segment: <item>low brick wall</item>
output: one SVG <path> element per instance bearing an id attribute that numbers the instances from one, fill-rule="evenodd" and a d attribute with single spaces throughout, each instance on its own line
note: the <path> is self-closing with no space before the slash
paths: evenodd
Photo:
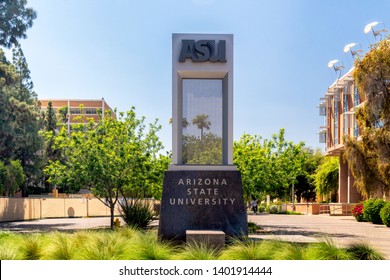
<path id="1" fill-rule="evenodd" d="M 48 218 L 88 217 L 95 217 L 110 216 L 110 209 L 106 206 L 97 198 L 86 198 L 82 197 L 72 198 L 49 198 L 51 197 L 16 198 L 0 197 L 0 222 L 18 221 Z M 152 209 L 158 209 L 159 202 L 151 199 L 147 201 Z M 118 209 L 119 205 L 117 203 L 116 208 L 115 215 L 119 215 Z"/>
<path id="2" fill-rule="evenodd" d="M 295 203 L 294 206 L 295 206 L 295 210 L 293 210 L 293 205 L 291 204 L 287 204 L 287 210 L 289 211 L 293 211 L 301 213 L 307 215 L 317 215 L 319 214 L 319 210 L 320 204 L 316 203 Z"/>
<path id="3" fill-rule="evenodd" d="M 352 203 L 327 203 L 329 204 L 321 203 L 295 203 L 295 212 L 298 212 L 307 215 L 316 215 L 320 214 L 337 215 L 341 215 L 348 216 L 352 214 L 351 210 L 354 204 Z M 292 204 L 287 204 L 287 210 L 289 211 L 293 211 L 293 207 Z"/>
<path id="4" fill-rule="evenodd" d="M 85 198 L 0 198 L 0 222 L 15 221 L 49 218 L 81 217 L 108 216 L 110 215 L 109 208 L 96 198 L 89 199 Z"/>

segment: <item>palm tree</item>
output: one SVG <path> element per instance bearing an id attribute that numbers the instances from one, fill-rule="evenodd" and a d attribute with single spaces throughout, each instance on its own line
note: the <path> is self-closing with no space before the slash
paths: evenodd
<path id="1" fill-rule="evenodd" d="M 192 124 L 196 125 L 201 131 L 201 139 L 203 138 L 204 130 L 205 129 L 209 130 L 211 125 L 211 123 L 208 119 L 209 116 L 205 114 L 199 114 L 192 120 Z"/>

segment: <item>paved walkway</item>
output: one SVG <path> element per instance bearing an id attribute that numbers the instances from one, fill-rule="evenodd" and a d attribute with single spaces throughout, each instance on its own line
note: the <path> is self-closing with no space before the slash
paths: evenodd
<path id="1" fill-rule="evenodd" d="M 36 232 L 59 231 L 65 231 L 78 230 L 100 228 L 110 227 L 110 217 L 99 217 L 95 218 L 54 218 L 38 220 L 23 221 L 13 222 L 6 222 L 0 223 L 0 230 L 5 230 L 24 233 L 27 232 Z"/>
<path id="2" fill-rule="evenodd" d="M 288 241 L 305 242 L 317 242 L 321 236 L 328 236 L 340 246 L 344 246 L 359 240 L 365 241 L 382 253 L 390 260 L 390 229 L 383 225 L 375 225 L 371 223 L 357 223 L 353 217 L 339 216 L 307 215 L 274 215 L 263 214 L 259 215 L 249 215 L 248 220 L 256 223 L 263 229 L 261 234 L 253 235 L 249 237 L 264 239 L 279 239 Z M 58 219 L 48 219 L 18 222 L 8 222 L 0 223 L 0 230 L 6 230 L 20 232 L 37 232 L 59 230 L 57 231 L 99 228 L 108 228 L 110 221 L 109 217 L 103 217 L 101 218 L 80 218 Z M 157 220 L 152 225 L 158 225 Z"/>

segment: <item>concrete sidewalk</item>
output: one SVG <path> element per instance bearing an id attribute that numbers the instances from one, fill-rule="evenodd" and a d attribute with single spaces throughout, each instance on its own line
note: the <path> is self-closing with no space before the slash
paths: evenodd
<path id="1" fill-rule="evenodd" d="M 278 239 L 287 241 L 302 242 L 318 242 L 322 236 L 328 236 L 340 246 L 344 246 L 360 240 L 365 241 L 380 252 L 384 254 L 389 261 L 390 259 L 390 229 L 383 225 L 375 225 L 371 223 L 360 223 L 350 216 L 301 215 L 279 215 L 261 214 L 259 215 L 249 215 L 248 220 L 257 224 L 263 229 L 260 234 L 250 235 L 251 238 L 266 239 Z M 34 232 L 57 231 L 78 230 L 100 228 L 108 228 L 110 223 L 110 217 L 100 217 L 98 218 L 73 218 L 51 219 L 15 222 L 8 222 L 0 223 L 0 230 L 20 232 Z M 159 221 L 154 221 L 152 225 L 157 226 Z"/>
<path id="2" fill-rule="evenodd" d="M 0 223 L 0 230 L 4 230 L 23 233 L 32 232 L 64 231 L 81 230 L 101 228 L 110 228 L 110 217 L 97 217 L 95 218 L 55 218 L 36 220 L 23 221 L 11 222 L 6 222 Z"/>

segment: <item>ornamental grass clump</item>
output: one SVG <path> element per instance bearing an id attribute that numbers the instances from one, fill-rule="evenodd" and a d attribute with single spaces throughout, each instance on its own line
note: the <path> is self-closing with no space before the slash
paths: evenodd
<path id="1" fill-rule="evenodd" d="M 80 254 L 81 259 L 90 260 L 121 260 L 126 259 L 125 254 L 127 246 L 127 240 L 117 234 L 113 231 L 106 231 L 104 232 L 100 232 L 95 234 L 91 234 L 82 250 Z"/>
<path id="2" fill-rule="evenodd" d="M 347 251 L 352 257 L 352 259 L 359 260 L 385 260 L 385 256 L 370 246 L 367 242 L 363 241 L 358 241 L 348 246 Z"/>
<path id="3" fill-rule="evenodd" d="M 179 251 L 173 258 L 175 259 L 182 260 L 214 260 L 218 259 L 219 254 L 219 250 L 211 247 L 206 244 L 207 243 L 201 242 L 199 243 L 195 242 L 193 243 L 184 245 Z"/>
<path id="4" fill-rule="evenodd" d="M 307 260 L 348 260 L 352 259 L 351 254 L 347 250 L 343 248 L 339 248 L 331 238 L 325 237 L 323 241 L 316 243 L 309 244 L 307 248 L 304 251 L 303 258 Z"/>
<path id="5" fill-rule="evenodd" d="M 10 246 L 6 245 L 0 245 L 0 260 L 17 260 L 17 255 L 15 249 Z"/>
<path id="6" fill-rule="evenodd" d="M 224 260 L 273 260 L 273 253 L 278 246 L 279 246 L 278 241 L 271 240 L 257 241 L 249 239 L 242 241 L 239 240 L 235 241 L 224 250 L 221 253 L 219 259 Z"/>
<path id="7" fill-rule="evenodd" d="M 75 245 L 73 241 L 73 236 L 69 234 L 58 232 L 54 233 L 52 233 L 50 237 L 52 241 L 49 247 L 49 249 L 48 258 L 52 260 L 71 260 L 73 259 L 76 252 L 77 247 Z"/>
<path id="8" fill-rule="evenodd" d="M 27 235 L 23 237 L 22 236 L 22 241 L 19 250 L 23 259 L 26 260 L 38 260 L 42 257 L 44 252 L 43 247 L 44 249 L 42 240 L 41 235 L 35 234 L 31 235 Z"/>
<path id="9" fill-rule="evenodd" d="M 292 242 L 284 242 L 280 241 L 278 247 L 277 245 L 275 249 L 274 247 L 273 255 L 273 259 L 276 260 L 303 260 L 303 257 L 304 247 L 299 244 L 300 243 Z"/>
<path id="10" fill-rule="evenodd" d="M 172 243 L 165 241 L 161 241 L 159 240 L 155 231 L 148 232 L 144 232 L 140 231 L 133 239 L 130 245 L 126 255 L 126 259 L 135 260 L 170 260 L 176 251 L 176 247 Z"/>
<path id="11" fill-rule="evenodd" d="M 123 220 L 127 225 L 131 227 L 144 229 L 151 223 L 155 215 L 151 207 L 147 201 L 135 198 L 133 199 L 128 199 L 124 196 L 119 202 L 120 209 L 119 210 L 121 216 Z"/>

